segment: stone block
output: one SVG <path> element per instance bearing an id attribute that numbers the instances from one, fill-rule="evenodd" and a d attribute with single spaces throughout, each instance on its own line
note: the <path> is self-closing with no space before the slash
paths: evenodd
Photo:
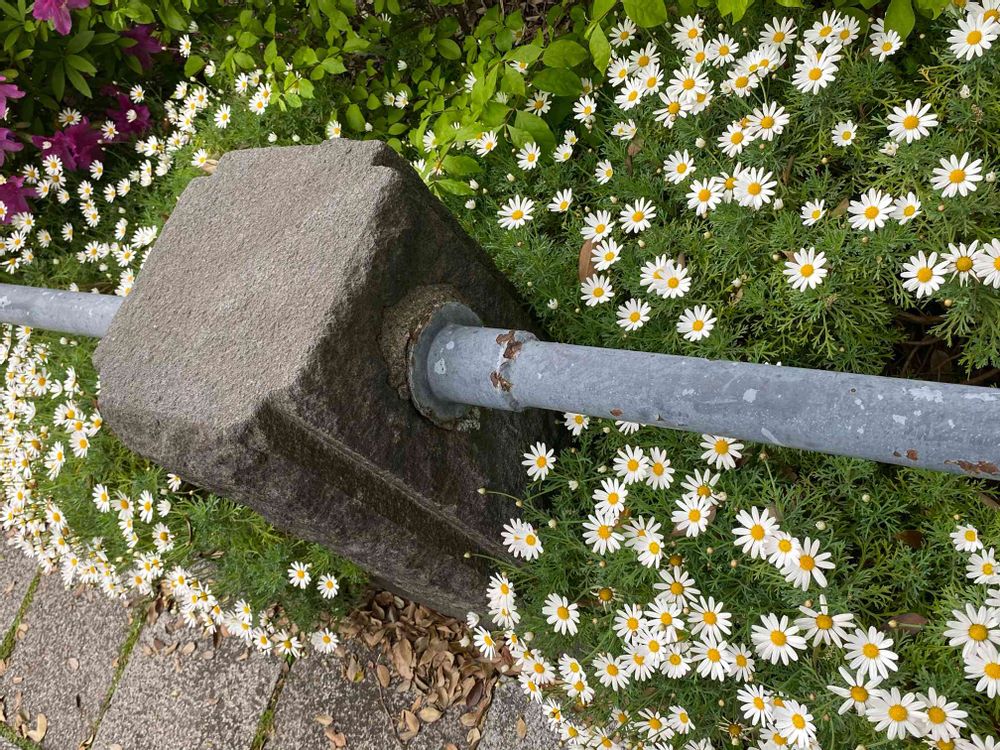
<path id="1" fill-rule="evenodd" d="M 481 485 L 517 494 L 525 484 L 519 454 L 535 439 L 555 441 L 555 420 L 543 414 L 482 411 L 454 430 L 436 426 L 411 406 L 402 358 L 429 302 L 453 299 L 467 304 L 489 325 L 535 328 L 512 288 L 405 161 L 380 142 L 336 140 L 317 146 L 256 149 L 226 153 L 212 176 L 196 179 L 185 191 L 151 251 L 132 294 L 125 301 L 94 356 L 102 379 L 101 410 L 110 428 L 132 449 L 196 484 L 249 505 L 282 530 L 319 543 L 360 564 L 385 586 L 452 615 L 480 606 L 489 564 L 477 556 L 503 556 L 498 533 L 514 508 L 505 500 L 476 493 Z"/>
<path id="2" fill-rule="evenodd" d="M 9 712 L 19 705 L 33 726 L 39 713 L 46 714 L 48 729 L 40 745 L 57 750 L 76 748 L 90 736 L 112 683 L 117 659 L 128 632 L 130 615 L 122 603 L 110 600 L 90 586 L 67 591 L 58 575 L 43 576 L 22 622 L 25 627 L 23 635 L 16 643 L 5 672 L 0 677 L 0 691 Z"/>
<path id="3" fill-rule="evenodd" d="M 198 633 L 163 614 L 153 625 L 143 628 L 92 745 L 95 750 L 250 750 L 261 716 L 267 708 L 283 664 L 278 658 L 247 649 L 235 638 L 223 638 L 217 647 L 211 638 L 198 638 Z"/>

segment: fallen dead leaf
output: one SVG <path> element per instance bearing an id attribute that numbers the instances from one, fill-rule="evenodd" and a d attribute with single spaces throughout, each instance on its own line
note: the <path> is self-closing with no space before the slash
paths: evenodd
<path id="1" fill-rule="evenodd" d="M 580 251 L 578 265 L 578 275 L 581 283 L 591 276 L 595 274 L 596 270 L 592 259 L 593 245 L 593 240 L 585 240 Z"/>
<path id="2" fill-rule="evenodd" d="M 517 735 L 521 740 L 525 739 L 527 734 L 527 725 L 523 717 L 519 717 L 516 723 L 516 731 Z"/>
<path id="3" fill-rule="evenodd" d="M 327 727 L 333 724 L 333 718 L 327 714 L 321 714 L 314 717 L 314 721 L 323 726 Z"/>
<path id="4" fill-rule="evenodd" d="M 80 665 L 79 660 L 74 657 L 70 657 L 67 661 L 67 665 L 71 671 L 75 671 L 79 669 Z"/>
<path id="5" fill-rule="evenodd" d="M 387 667 L 381 663 L 376 666 L 376 674 L 379 684 L 384 688 L 388 688 L 391 681 L 391 675 Z"/>
<path id="6" fill-rule="evenodd" d="M 26 737 L 36 743 L 40 743 L 45 736 L 47 729 L 47 718 L 44 714 L 39 713 L 36 718 L 36 724 L 34 729 L 26 733 Z"/>
<path id="7" fill-rule="evenodd" d="M 432 723 L 440 719 L 442 715 L 442 712 L 432 706 L 426 706 L 420 710 L 418 714 L 421 721 L 425 723 Z"/>
<path id="8" fill-rule="evenodd" d="M 341 732 L 336 731 L 331 727 L 329 727 L 324 730 L 324 735 L 330 743 L 330 747 L 335 748 L 342 748 L 346 747 L 347 741 L 346 736 Z"/>

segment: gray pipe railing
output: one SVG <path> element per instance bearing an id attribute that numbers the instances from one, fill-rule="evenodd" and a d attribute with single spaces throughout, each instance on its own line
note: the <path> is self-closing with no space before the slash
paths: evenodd
<path id="1" fill-rule="evenodd" d="M 101 337 L 105 334 L 112 319 L 123 301 L 120 296 L 73 292 L 6 284 L 0 284 L 0 323 L 36 327 L 76 335 Z"/>
<path id="2" fill-rule="evenodd" d="M 543 342 L 527 332 L 449 324 L 435 333 L 425 362 L 427 382 L 436 400 L 512 411 L 532 407 L 576 413 L 783 446 L 984 477 L 1000 478 L 1000 391 L 987 388 L 796 368 Z"/>
<path id="3" fill-rule="evenodd" d="M 619 420 L 954 473 L 1000 479 L 1000 390 L 989 388 L 670 355 L 543 342 L 528 332 L 478 326 L 475 314 L 460 304 L 448 303 L 412 349 L 410 368 L 414 401 L 424 414 L 455 414 L 458 405 L 518 411 L 532 407 Z M 118 297 L 0 284 L 0 323 L 31 326 L 78 335 L 103 337 L 124 298 Z"/>

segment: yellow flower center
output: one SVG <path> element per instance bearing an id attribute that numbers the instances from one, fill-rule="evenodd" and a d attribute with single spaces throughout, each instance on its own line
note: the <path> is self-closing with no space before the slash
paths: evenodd
<path id="1" fill-rule="evenodd" d="M 984 674 L 991 679 L 996 680 L 1000 680 L 1000 663 L 996 662 L 989 662 L 984 667 Z"/>
<path id="2" fill-rule="evenodd" d="M 905 706 L 898 704 L 893 704 L 887 711 L 889 718 L 896 722 L 904 722 L 908 717 L 908 711 Z"/>
<path id="3" fill-rule="evenodd" d="M 805 278 L 812 276 L 815 270 L 813 264 L 803 264 L 800 268 L 800 275 Z"/>
<path id="4" fill-rule="evenodd" d="M 770 633 L 770 639 L 773 644 L 777 646 L 784 646 L 787 642 L 787 637 L 785 633 L 779 630 L 775 630 Z"/>
<path id="5" fill-rule="evenodd" d="M 688 167 L 687 168 L 687 164 L 682 162 L 677 165 L 676 169 L 677 173 L 682 174 L 686 172 Z"/>
<path id="6" fill-rule="evenodd" d="M 778 550 L 784 553 L 790 552 L 792 548 L 792 544 L 790 540 L 786 539 L 780 539 L 777 545 Z"/>
<path id="7" fill-rule="evenodd" d="M 511 214 L 511 218 L 514 220 L 519 220 L 524 217 L 524 212 L 520 209 L 515 209 Z"/>
<path id="8" fill-rule="evenodd" d="M 773 41 L 778 44 L 782 43 L 786 39 L 786 34 L 782 31 L 776 31 L 772 37 Z"/>
<path id="9" fill-rule="evenodd" d="M 717 614 L 711 611 L 707 611 L 703 613 L 703 620 L 705 624 L 711 625 L 715 625 L 718 620 Z"/>
<path id="10" fill-rule="evenodd" d="M 602 539 L 606 540 L 610 538 L 612 533 L 610 527 L 605 525 L 601 525 L 597 531 L 598 536 Z"/>
<path id="11" fill-rule="evenodd" d="M 902 123 L 903 127 L 908 130 L 916 129 L 919 124 L 919 118 L 915 115 L 912 114 L 905 117 Z"/>
<path id="12" fill-rule="evenodd" d="M 811 80 L 816 81 L 820 79 L 822 75 L 822 69 L 818 67 L 813 67 L 809 72 L 808 76 Z"/>
<path id="13" fill-rule="evenodd" d="M 698 200 L 702 202 L 707 202 L 711 195 L 711 191 L 704 188 L 698 192 Z"/>
<path id="14" fill-rule="evenodd" d="M 879 647 L 872 643 L 867 643 L 862 647 L 862 652 L 865 657 L 870 659 L 874 659 L 878 657 L 880 653 Z"/>
<path id="15" fill-rule="evenodd" d="M 944 710 L 937 706 L 933 706 L 928 709 L 927 714 L 929 721 L 935 724 L 941 724 L 946 720 L 947 716 Z"/>
<path id="16" fill-rule="evenodd" d="M 754 182 L 749 184 L 747 191 L 750 195 L 757 196 L 762 192 L 762 186 L 758 182 Z"/>
<path id="17" fill-rule="evenodd" d="M 723 439 L 720 439 L 715 442 L 714 447 L 715 452 L 721 455 L 725 455 L 729 453 L 729 442 Z"/>
<path id="18" fill-rule="evenodd" d="M 966 177 L 966 172 L 962 169 L 955 169 L 950 172 L 949 177 L 949 181 L 954 184 L 958 184 L 963 182 Z"/>
<path id="19" fill-rule="evenodd" d="M 670 591 L 672 595 L 677 596 L 681 595 L 684 590 L 684 586 L 679 582 L 675 581 L 670 584 Z"/>
<path id="20" fill-rule="evenodd" d="M 965 541 L 972 542 L 976 541 L 977 537 L 976 531 L 970 529 L 965 531 L 964 535 Z M 970 261 L 969 265 L 971 265 L 971 259 L 963 258 L 959 260 L 966 259 Z"/>
<path id="21" fill-rule="evenodd" d="M 740 75 L 735 79 L 734 84 L 734 88 L 745 88 L 749 83 L 749 78 L 744 75 Z"/>
<path id="22" fill-rule="evenodd" d="M 635 211 L 632 216 L 632 221 L 635 223 L 639 223 L 646 217 L 642 211 Z"/>
<path id="23" fill-rule="evenodd" d="M 697 509 L 693 509 L 689 511 L 688 516 L 690 522 L 695 523 L 699 522 L 701 517 L 701 512 Z"/>
<path id="24" fill-rule="evenodd" d="M 760 127 L 765 129 L 769 129 L 774 126 L 775 122 L 774 118 L 770 116 L 766 116 L 761 119 L 760 123 Z"/>
<path id="25" fill-rule="evenodd" d="M 979 30 L 973 30 L 968 33 L 966 40 L 968 45 L 977 45 L 981 42 L 983 38 L 983 33 Z"/>
<path id="26" fill-rule="evenodd" d="M 981 625 L 977 622 L 969 626 L 969 637 L 975 641 L 985 641 L 990 635 L 989 629 L 988 631 L 985 625 Z"/>
<path id="27" fill-rule="evenodd" d="M 619 672 L 618 667 L 613 663 L 607 665 L 606 670 L 607 674 L 611 676 L 617 676 Z"/>
<path id="28" fill-rule="evenodd" d="M 816 628 L 823 630 L 831 629 L 833 626 L 833 618 L 826 614 L 820 614 L 815 618 Z"/>
<path id="29" fill-rule="evenodd" d="M 799 565 L 802 570 L 807 571 L 812 571 L 815 567 L 815 561 L 813 557 L 809 555 L 801 555 L 799 559 Z"/>
<path id="30" fill-rule="evenodd" d="M 709 648 L 706 653 L 706 658 L 713 662 L 717 662 L 721 660 L 721 654 L 719 650 L 715 648 Z"/>
<path id="31" fill-rule="evenodd" d="M 631 631 L 636 631 L 639 626 L 639 622 L 637 618 L 633 617 L 629 617 L 626 623 L 627 628 Z"/>
<path id="32" fill-rule="evenodd" d="M 537 542 L 537 537 L 532 534 L 528 534 L 525 538 L 525 542 L 530 546 L 534 546 Z"/>
<path id="33" fill-rule="evenodd" d="M 865 209 L 864 214 L 865 217 L 870 220 L 874 219 L 878 217 L 880 212 L 879 208 L 876 206 L 870 206 Z"/>
<path id="34" fill-rule="evenodd" d="M 704 321 L 700 320 L 695 320 L 692 324 L 692 330 L 698 332 L 696 331 L 701 331 L 704 327 Z"/>
<path id="35" fill-rule="evenodd" d="M 933 278 L 933 273 L 930 268 L 925 266 L 921 268 L 917 271 L 916 277 L 920 282 L 925 283 L 929 282 Z"/>
<path id="36" fill-rule="evenodd" d="M 791 721 L 795 728 L 800 730 L 806 727 L 806 721 L 804 717 L 800 714 L 795 713 L 792 717 Z"/>
<path id="37" fill-rule="evenodd" d="M 557 610 L 557 615 L 559 619 L 565 620 L 569 619 L 570 615 L 568 608 L 563 606 L 559 606 Z"/>
<path id="38" fill-rule="evenodd" d="M 677 277 L 670 277 L 667 282 L 667 286 L 672 289 L 677 288 L 680 282 Z"/>

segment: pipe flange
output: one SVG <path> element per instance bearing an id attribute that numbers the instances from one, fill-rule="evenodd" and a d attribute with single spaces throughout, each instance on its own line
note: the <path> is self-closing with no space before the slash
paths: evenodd
<path id="1" fill-rule="evenodd" d="M 447 325 L 482 326 L 482 320 L 467 306 L 457 301 L 446 301 L 436 306 L 418 327 L 412 332 L 408 347 L 407 380 L 412 402 L 419 412 L 436 425 L 448 429 L 460 429 L 471 426 L 475 423 L 478 412 L 476 407 L 442 400 L 433 393 L 429 382 L 427 367 L 431 346 L 438 333 Z"/>

